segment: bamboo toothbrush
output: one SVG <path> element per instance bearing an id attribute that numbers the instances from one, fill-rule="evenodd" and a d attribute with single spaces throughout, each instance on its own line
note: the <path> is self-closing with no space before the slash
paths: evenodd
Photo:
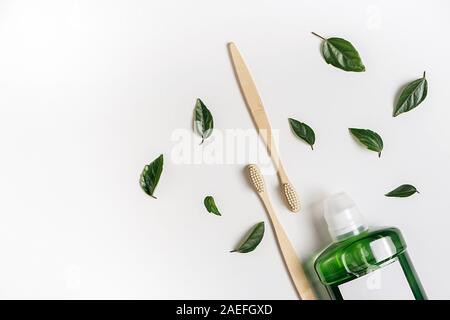
<path id="1" fill-rule="evenodd" d="M 252 164 L 247 166 L 249 177 L 253 186 L 263 203 L 270 219 L 277 239 L 279 248 L 283 257 L 284 261 L 297 292 L 301 299 L 306 300 L 316 300 L 316 297 L 312 288 L 305 274 L 302 264 L 290 242 L 282 226 L 278 220 L 267 193 L 264 180 L 258 166 Z"/>
<path id="2" fill-rule="evenodd" d="M 228 47 L 235 72 L 238 81 L 243 95 L 251 115 L 260 135 L 266 146 L 269 154 L 271 157 L 275 167 L 276 168 L 282 191 L 289 209 L 293 212 L 298 212 L 300 209 L 300 203 L 296 192 L 292 184 L 289 180 L 282 164 L 276 147 L 274 141 L 270 124 L 254 82 L 246 65 L 235 44 L 229 42 Z"/>

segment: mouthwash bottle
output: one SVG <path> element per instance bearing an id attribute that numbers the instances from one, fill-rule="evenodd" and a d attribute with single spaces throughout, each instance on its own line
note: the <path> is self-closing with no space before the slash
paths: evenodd
<path id="1" fill-rule="evenodd" d="M 344 193 L 338 193 L 325 200 L 324 207 L 324 215 L 332 238 L 335 241 L 319 254 L 314 263 L 314 267 L 321 281 L 326 287 L 331 298 L 335 300 L 367 300 L 380 299 L 384 300 L 395 299 L 403 300 L 410 299 L 425 300 L 427 298 L 407 253 L 405 241 L 400 231 L 396 228 L 391 227 L 383 228 L 368 228 L 364 221 L 363 217 L 350 197 Z"/>

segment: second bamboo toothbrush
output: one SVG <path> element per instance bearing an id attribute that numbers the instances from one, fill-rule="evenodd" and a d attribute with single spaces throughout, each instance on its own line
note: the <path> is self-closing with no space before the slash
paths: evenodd
<path id="1" fill-rule="evenodd" d="M 293 212 L 298 212 L 300 209 L 300 204 L 299 199 L 294 187 L 288 178 L 280 159 L 280 157 L 275 144 L 271 127 L 263 105 L 254 82 L 246 65 L 235 44 L 229 42 L 228 47 L 237 79 L 249 110 L 260 136 L 264 142 L 271 157 L 278 175 L 282 193 L 284 195 L 287 206 Z"/>
<path id="2" fill-rule="evenodd" d="M 272 206 L 265 187 L 264 179 L 256 165 L 252 164 L 248 166 L 248 172 L 251 183 L 261 199 L 264 205 L 273 227 L 278 243 L 279 248 L 283 257 L 286 266 L 288 270 L 292 281 L 301 299 L 306 300 L 316 300 L 316 297 L 304 271 L 302 264 L 287 236 L 282 226 L 279 222 Z"/>

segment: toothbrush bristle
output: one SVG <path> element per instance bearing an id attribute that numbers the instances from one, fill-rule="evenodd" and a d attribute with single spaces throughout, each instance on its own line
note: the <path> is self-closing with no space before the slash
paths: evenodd
<path id="1" fill-rule="evenodd" d="M 295 191 L 289 183 L 285 183 L 283 186 L 285 197 L 289 206 L 291 211 L 296 212 L 300 210 L 300 207 L 298 197 Z"/>
<path id="2" fill-rule="evenodd" d="M 248 168 L 249 176 L 252 183 L 258 193 L 260 193 L 264 192 L 265 187 L 263 178 L 260 172 L 258 167 L 255 165 L 249 165 Z"/>

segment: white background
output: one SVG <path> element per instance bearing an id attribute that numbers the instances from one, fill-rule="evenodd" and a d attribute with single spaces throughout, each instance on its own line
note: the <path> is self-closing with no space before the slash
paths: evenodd
<path id="1" fill-rule="evenodd" d="M 4 1 L 0 5 L 0 298 L 237 298 L 296 299 L 269 227 L 261 245 L 250 254 L 228 254 L 252 224 L 268 218 L 243 173 L 244 164 L 176 164 L 171 159 L 173 132 L 178 129 L 190 130 L 195 99 L 200 96 L 213 113 L 217 130 L 253 128 L 230 65 L 225 43 L 235 41 L 252 71 L 274 129 L 280 132 L 280 150 L 284 165 L 304 204 L 301 214 L 290 215 L 279 196 L 276 176 L 266 176 L 273 203 L 296 249 L 305 261 L 330 242 L 322 219 L 321 200 L 331 193 L 344 190 L 351 195 L 372 225 L 398 226 L 404 233 L 412 258 L 430 299 L 450 298 L 448 276 L 449 179 L 450 136 L 449 43 L 445 38 L 450 28 L 449 1 L 267 1 L 257 0 L 199 1 Z M 364 73 L 347 73 L 327 65 L 319 54 L 320 40 L 310 34 L 311 30 L 328 37 L 337 36 L 350 40 L 358 49 L 368 70 Z M 403 84 L 420 77 L 425 69 L 429 82 L 429 96 L 416 110 L 392 119 L 393 100 Z M 142 167 L 162 153 L 167 157 L 155 200 L 143 193 L 138 183 Z M 349 135 L 347 127 L 371 128 L 381 134 L 386 144 L 381 158 L 359 146 Z M 288 116 L 304 121 L 316 130 L 317 140 L 314 151 L 293 136 L 288 126 Z M 403 183 L 413 183 L 422 193 L 406 199 L 388 199 L 382 194 Z M 208 194 L 214 195 L 223 217 L 206 214 L 202 200 Z M 192 134 L 194 150 L 200 139 Z"/>

